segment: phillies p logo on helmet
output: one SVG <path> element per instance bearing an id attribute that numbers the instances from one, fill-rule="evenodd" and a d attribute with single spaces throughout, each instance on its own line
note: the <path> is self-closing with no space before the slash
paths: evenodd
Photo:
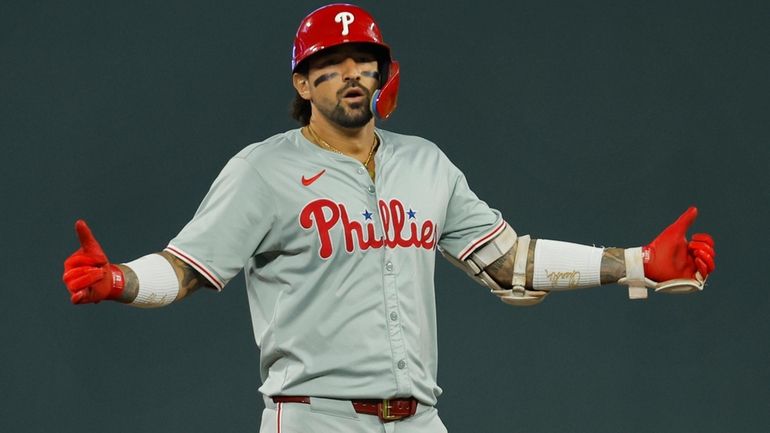
<path id="1" fill-rule="evenodd" d="M 347 11 L 338 13 L 335 17 L 335 22 L 341 23 L 343 27 L 341 35 L 346 36 L 349 34 L 349 25 L 354 22 L 355 18 L 353 14 Z"/>

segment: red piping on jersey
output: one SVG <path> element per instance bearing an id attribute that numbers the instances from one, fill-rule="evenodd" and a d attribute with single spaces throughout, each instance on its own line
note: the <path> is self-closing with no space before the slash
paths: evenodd
<path id="1" fill-rule="evenodd" d="M 489 233 L 478 240 L 469 246 L 464 249 L 460 254 L 458 258 L 460 260 L 464 260 L 479 246 L 501 231 L 507 224 L 504 220 L 498 226 Z"/>
<path id="2" fill-rule="evenodd" d="M 167 246 L 165 249 L 173 254 L 193 267 L 207 278 L 218 290 L 222 290 L 224 284 L 218 279 L 201 264 L 197 261 L 185 253 L 175 247 Z"/>

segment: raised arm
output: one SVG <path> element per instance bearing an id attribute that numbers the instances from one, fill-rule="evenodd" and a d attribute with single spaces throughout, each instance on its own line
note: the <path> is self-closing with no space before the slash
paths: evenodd
<path id="1" fill-rule="evenodd" d="M 197 271 L 168 252 L 161 252 L 145 256 L 125 264 L 112 264 L 84 221 L 79 220 L 75 227 L 81 247 L 65 260 L 63 279 L 71 296 L 72 304 L 97 303 L 103 300 L 111 300 L 140 307 L 159 307 L 181 299 L 208 283 Z"/>

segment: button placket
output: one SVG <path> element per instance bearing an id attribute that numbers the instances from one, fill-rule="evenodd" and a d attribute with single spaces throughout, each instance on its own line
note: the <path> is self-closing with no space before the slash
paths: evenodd
<path id="1" fill-rule="evenodd" d="M 402 393 L 409 392 L 411 389 L 410 379 L 404 367 L 399 367 L 399 362 L 407 358 L 406 345 L 399 320 L 387 320 L 388 337 L 390 342 L 392 361 L 394 369 L 397 392 Z M 393 312 L 397 310 L 398 302 L 395 285 L 395 277 L 392 275 L 385 275 L 385 310 Z"/>

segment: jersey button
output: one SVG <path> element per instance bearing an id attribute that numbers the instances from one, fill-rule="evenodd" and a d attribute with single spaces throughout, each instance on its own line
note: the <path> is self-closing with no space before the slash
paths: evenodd
<path id="1" fill-rule="evenodd" d="M 398 369 L 399 369 L 403 370 L 406 366 L 406 361 L 402 359 L 397 364 Z"/>
<path id="2" fill-rule="evenodd" d="M 359 167 L 358 169 L 357 167 L 356 173 L 360 175 L 364 174 L 365 170 L 361 167 Z"/>
<path id="3" fill-rule="evenodd" d="M 390 261 L 385 264 L 385 269 L 389 272 L 393 271 L 393 265 Z"/>
<path id="4" fill-rule="evenodd" d="M 374 194 L 376 190 L 375 189 L 374 185 L 369 185 L 368 190 L 368 191 L 370 194 Z"/>
<path id="5" fill-rule="evenodd" d="M 392 321 L 396 321 L 398 318 L 398 314 L 394 311 L 390 313 L 390 318 Z"/>

